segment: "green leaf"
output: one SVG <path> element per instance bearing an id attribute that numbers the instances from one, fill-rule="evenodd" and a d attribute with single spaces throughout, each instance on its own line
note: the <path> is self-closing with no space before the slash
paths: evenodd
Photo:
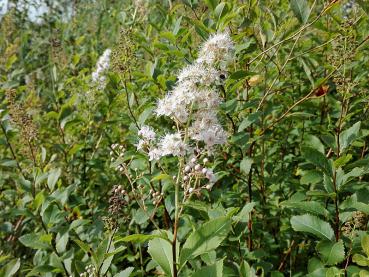
<path id="1" fill-rule="evenodd" d="M 166 240 L 159 238 L 155 238 L 151 240 L 150 241 L 148 245 L 148 252 L 151 256 L 167 275 L 172 276 L 173 276 L 173 268 L 172 264 L 173 260 L 172 249 L 172 245 Z"/>
<path id="2" fill-rule="evenodd" d="M 213 10 L 215 9 L 219 1 L 217 0 L 204 0 L 204 1 L 208 7 L 209 7 Z"/>
<path id="3" fill-rule="evenodd" d="M 6 277 L 10 277 L 15 275 L 16 274 L 20 267 L 20 260 L 19 258 L 17 259 L 13 259 L 6 264 L 0 271 L 0 276 Z"/>
<path id="4" fill-rule="evenodd" d="M 369 266 L 369 259 L 366 257 L 360 254 L 354 254 L 352 258 L 352 261 L 360 266 Z"/>
<path id="5" fill-rule="evenodd" d="M 365 171 L 364 168 L 359 168 L 357 167 L 355 168 L 346 174 L 345 174 L 339 178 L 337 178 L 337 188 L 339 189 L 353 179 L 360 176 L 364 175 Z"/>
<path id="6" fill-rule="evenodd" d="M 180 267 L 182 267 L 187 261 L 196 257 L 204 253 L 208 252 L 217 248 L 224 239 L 225 239 L 231 228 L 231 221 L 229 217 L 220 217 L 209 221 L 204 224 L 190 235 L 185 242 L 182 249 L 180 257 Z"/>
<path id="7" fill-rule="evenodd" d="M 244 260 L 240 267 L 239 272 L 240 270 L 240 277 L 251 277 L 255 276 L 255 272 L 254 274 L 252 267 L 251 269 L 250 265 L 245 261 Z"/>
<path id="8" fill-rule="evenodd" d="M 356 1 L 360 6 L 366 13 L 367 14 L 369 15 L 369 4 L 368 6 L 367 0 L 358 0 Z"/>
<path id="9" fill-rule="evenodd" d="M 364 235 L 361 240 L 361 245 L 363 249 L 363 250 L 368 257 L 369 257 L 369 235 Z"/>
<path id="10" fill-rule="evenodd" d="M 241 161 L 240 165 L 240 169 L 241 171 L 242 172 L 247 175 L 249 174 L 253 163 L 253 159 L 248 157 L 246 157 Z"/>
<path id="11" fill-rule="evenodd" d="M 326 265 L 335 265 L 341 262 L 345 259 L 345 254 L 344 245 L 342 240 L 341 240 L 337 242 L 325 241 L 319 242 L 316 247 L 318 252 L 322 255 L 322 259 Z"/>
<path id="12" fill-rule="evenodd" d="M 249 219 L 249 215 L 252 210 L 256 204 L 255 202 L 250 202 L 252 203 L 247 203 L 243 208 L 237 215 L 233 217 L 233 221 L 234 220 L 238 222 L 247 222 Z"/>
<path id="13" fill-rule="evenodd" d="M 196 271 L 192 276 L 193 277 L 202 277 L 206 276 L 217 277 L 223 277 L 223 260 L 219 260 L 221 261 L 217 261 L 215 264 L 204 267 Z"/>
<path id="14" fill-rule="evenodd" d="M 115 277 L 129 277 L 133 271 L 134 269 L 134 267 L 129 267 L 125 269 L 126 270 L 121 271 L 118 273 L 113 276 Z"/>
<path id="15" fill-rule="evenodd" d="M 19 239 L 20 242 L 27 247 L 34 249 L 48 249 L 50 245 L 51 239 L 51 234 L 49 235 L 28 234 L 21 236 Z"/>
<path id="16" fill-rule="evenodd" d="M 361 122 L 360 121 L 356 123 L 353 126 L 346 130 L 341 133 L 339 137 L 340 139 L 340 150 L 341 152 L 345 150 L 348 146 L 350 146 L 353 141 L 359 136 L 360 126 L 361 126 Z"/>
<path id="17" fill-rule="evenodd" d="M 332 167 L 329 161 L 325 156 L 325 155 L 320 152 L 317 150 L 311 147 L 303 147 L 302 149 L 302 153 L 305 159 L 319 168 L 329 176 L 332 176 Z"/>
<path id="18" fill-rule="evenodd" d="M 289 201 L 284 201 L 280 203 L 281 206 L 285 206 L 291 208 L 293 208 L 305 211 L 306 212 L 313 213 L 317 215 L 328 216 L 329 214 L 329 212 L 325 209 L 323 205 L 322 206 L 319 202 L 313 201 L 297 201 L 287 200 Z"/>
<path id="19" fill-rule="evenodd" d="M 294 14 L 298 19 L 301 23 L 305 24 L 308 20 L 310 13 L 310 8 L 309 8 L 307 0 L 290 0 L 290 5 L 292 10 Z"/>
<path id="20" fill-rule="evenodd" d="M 295 231 L 299 231 L 309 233 L 314 235 L 322 239 L 333 240 L 334 238 L 334 233 L 332 228 L 329 223 L 326 222 L 322 220 L 315 216 L 308 214 L 304 214 L 306 215 L 297 216 L 293 216 L 291 219 L 291 223 L 292 227 Z"/>
<path id="21" fill-rule="evenodd" d="M 250 126 L 258 120 L 261 113 L 259 112 L 255 112 L 251 114 L 250 114 L 244 119 L 243 120 L 239 126 L 238 131 L 239 132 L 241 132 Z"/>
<path id="22" fill-rule="evenodd" d="M 118 242 L 127 242 L 142 243 L 147 242 L 145 241 L 150 240 L 156 238 L 166 239 L 166 238 L 160 235 L 155 235 L 137 234 L 133 234 L 123 237 L 116 237 L 118 238 L 114 241 L 117 243 Z"/>
<path id="23" fill-rule="evenodd" d="M 61 174 L 61 170 L 59 167 L 58 169 L 54 169 L 49 172 L 48 177 L 47 183 L 50 190 L 53 191 L 56 183 L 58 180 Z"/>

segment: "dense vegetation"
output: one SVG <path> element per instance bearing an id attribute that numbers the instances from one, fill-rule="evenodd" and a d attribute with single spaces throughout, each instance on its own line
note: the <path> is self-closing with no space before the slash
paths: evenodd
<path id="1" fill-rule="evenodd" d="M 26 9 L 10 8 L 0 24 L 0 276 L 231 276 L 369 276 L 369 234 L 367 230 L 369 210 L 368 94 L 369 36 L 369 1 L 264 0 L 224 1 L 215 0 L 145 1 L 84 0 L 67 2 L 68 17 L 55 5 L 50 6 L 50 11 L 36 22 L 29 22 Z"/>

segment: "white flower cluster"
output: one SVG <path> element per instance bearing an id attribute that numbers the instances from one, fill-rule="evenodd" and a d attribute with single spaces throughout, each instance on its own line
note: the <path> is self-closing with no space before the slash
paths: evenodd
<path id="1" fill-rule="evenodd" d="M 163 115 L 171 117 L 180 124 L 189 123 L 190 115 L 192 116 L 188 131 L 189 138 L 198 141 L 203 141 L 209 151 L 214 145 L 226 143 L 227 138 L 227 134 L 220 124 L 217 118 L 217 110 L 221 102 L 221 98 L 215 88 L 215 86 L 221 78 L 222 73 L 221 69 L 226 63 L 233 48 L 233 43 L 228 33 L 219 33 L 211 36 L 207 42 L 205 42 L 199 52 L 199 57 L 193 64 L 186 67 L 178 74 L 178 80 L 173 90 L 157 103 L 156 114 L 159 116 Z M 170 155 L 177 156 L 184 156 L 189 148 L 186 144 L 181 133 L 167 134 L 157 142 L 155 133 L 149 126 L 143 126 L 138 133 L 140 139 L 137 145 L 137 150 L 142 150 L 147 152 L 150 160 L 157 160 L 164 156 Z"/>
<path id="2" fill-rule="evenodd" d="M 106 85 L 106 77 L 105 75 L 110 66 L 110 59 L 111 51 L 110 49 L 106 49 L 102 55 L 103 56 L 100 56 L 96 65 L 96 69 L 92 74 L 92 81 L 96 84 L 99 89 L 104 89 Z"/>
<path id="3" fill-rule="evenodd" d="M 194 119 L 189 129 L 189 134 L 190 138 L 198 141 L 203 141 L 209 150 L 216 144 L 224 144 L 227 138 L 227 134 L 220 124 L 217 118 L 217 109 L 221 101 L 217 91 L 215 90 L 215 86 L 219 80 L 221 75 L 220 69 L 227 61 L 233 48 L 233 43 L 228 33 L 219 33 L 210 37 L 208 41 L 204 43 L 199 52 L 199 57 L 193 64 L 186 67 L 179 73 L 177 83 L 174 89 L 162 99 L 158 101 L 156 112 L 159 116 L 163 115 L 168 116 L 180 123 L 186 123 L 189 119 L 191 113 Z"/>
<path id="4" fill-rule="evenodd" d="M 160 157 L 168 155 L 181 156 L 185 155 L 187 149 L 186 145 L 182 140 L 180 133 L 168 134 L 161 138 L 159 142 L 155 144 L 156 140 L 156 133 L 151 127 L 147 126 L 143 126 L 138 132 L 139 137 L 140 135 L 140 140 L 136 146 L 138 150 L 147 150 L 149 157 L 150 161 L 152 160 L 156 160 L 160 159 Z"/>

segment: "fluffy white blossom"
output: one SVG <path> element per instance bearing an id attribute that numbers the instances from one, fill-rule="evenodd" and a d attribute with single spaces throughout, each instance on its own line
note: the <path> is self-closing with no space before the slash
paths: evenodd
<path id="1" fill-rule="evenodd" d="M 99 58 L 96 65 L 96 69 L 92 74 L 92 81 L 97 84 L 98 88 L 100 89 L 104 89 L 106 85 L 106 77 L 105 75 L 110 66 L 110 59 L 111 51 L 110 49 L 106 49 L 103 54 Z"/>
<path id="2" fill-rule="evenodd" d="M 228 33 L 218 33 L 211 36 L 202 46 L 199 53 L 199 57 L 194 64 L 187 66 L 180 71 L 177 77 L 178 81 L 172 91 L 163 98 L 158 101 L 157 105 L 156 114 L 160 116 L 164 115 L 170 117 L 183 124 L 191 120 L 189 131 L 190 138 L 197 141 L 203 141 L 209 150 L 215 145 L 225 143 L 227 139 L 228 134 L 221 126 L 217 118 L 217 110 L 221 101 L 219 94 L 215 88 L 222 72 L 218 69 L 220 64 L 227 61 L 233 48 L 233 43 Z M 158 149 L 162 150 L 161 156 L 167 155 L 182 156 L 186 151 L 186 146 L 182 141 L 180 133 L 166 135 L 161 139 Z"/>
<path id="3" fill-rule="evenodd" d="M 184 68 L 179 74 L 177 78 L 178 78 L 178 82 L 189 81 L 203 85 L 208 86 L 212 84 L 218 79 L 219 73 L 215 68 L 198 63 L 195 63 Z"/>
<path id="4" fill-rule="evenodd" d="M 162 152 L 160 149 L 156 148 L 151 148 L 153 149 L 150 149 L 148 153 L 149 157 L 150 162 L 151 161 L 155 160 L 159 160 L 162 155 L 161 156 Z"/>
<path id="5" fill-rule="evenodd" d="M 156 138 L 156 134 L 154 130 L 150 127 L 145 125 L 138 131 L 138 135 L 140 136 L 144 139 L 148 141 L 151 141 L 155 139 Z"/>
<path id="6" fill-rule="evenodd" d="M 168 134 L 163 137 L 160 141 L 159 143 L 159 147 L 162 151 L 161 155 L 164 156 L 170 155 L 177 156 L 184 156 L 186 152 L 187 147 L 185 143 L 182 141 L 181 134 L 179 133 L 176 133 L 172 134 Z"/>
<path id="7" fill-rule="evenodd" d="M 199 53 L 199 57 L 197 60 L 198 63 L 203 63 L 211 65 L 218 62 L 228 60 L 231 52 L 234 47 L 233 41 L 230 37 L 229 33 L 226 32 L 222 33 L 218 33 L 213 35 L 205 42 L 201 48 Z"/>

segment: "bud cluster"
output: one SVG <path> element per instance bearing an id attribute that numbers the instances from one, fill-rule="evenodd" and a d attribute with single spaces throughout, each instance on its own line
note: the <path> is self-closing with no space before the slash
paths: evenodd
<path id="1" fill-rule="evenodd" d="M 96 276 L 95 272 L 96 273 L 93 265 L 89 265 L 85 267 L 85 272 L 82 273 L 78 276 L 83 277 L 91 277 Z"/>
<path id="2" fill-rule="evenodd" d="M 185 194 L 199 193 L 201 188 L 208 189 L 206 190 L 211 190 L 213 186 L 216 181 L 216 178 L 214 174 L 212 169 L 206 167 L 206 165 L 209 161 L 207 157 L 202 160 L 202 164 L 199 162 L 197 157 L 193 157 L 188 164 L 184 167 L 183 182 L 182 187 L 185 191 Z M 208 183 L 204 186 L 197 188 L 200 179 L 207 179 Z"/>

